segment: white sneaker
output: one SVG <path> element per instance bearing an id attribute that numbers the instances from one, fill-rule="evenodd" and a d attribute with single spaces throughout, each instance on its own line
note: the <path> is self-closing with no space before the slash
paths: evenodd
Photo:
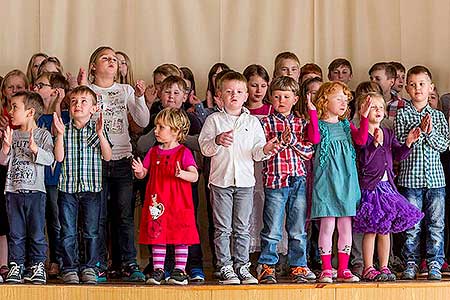
<path id="1" fill-rule="evenodd" d="M 220 278 L 219 282 L 220 284 L 229 285 L 240 284 L 240 282 L 241 282 L 236 274 L 233 269 L 233 266 L 231 265 L 227 265 L 229 266 L 223 266 L 220 270 Z"/>
<path id="2" fill-rule="evenodd" d="M 237 273 L 237 274 L 242 284 L 258 284 L 258 280 L 250 273 L 249 268 L 251 264 L 250 262 L 236 269 Z"/>

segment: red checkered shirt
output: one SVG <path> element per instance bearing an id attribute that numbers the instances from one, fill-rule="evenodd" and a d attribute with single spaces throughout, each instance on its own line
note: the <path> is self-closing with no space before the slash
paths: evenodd
<path id="1" fill-rule="evenodd" d="M 407 100 L 402 98 L 398 95 L 396 95 L 392 94 L 391 100 L 387 103 L 387 118 L 390 120 L 394 121 L 396 117 L 397 113 L 398 110 L 403 108 L 408 104 Z"/>
<path id="2" fill-rule="evenodd" d="M 306 130 L 307 121 L 292 114 L 285 116 L 277 112 L 263 118 L 261 121 L 265 134 L 267 140 L 277 137 L 280 142 L 281 137 L 287 126 L 289 126 L 292 134 L 291 143 L 287 145 L 283 143 L 278 153 L 272 156 L 264 162 L 263 174 L 265 187 L 276 189 L 289 186 L 289 177 L 294 176 L 306 176 L 306 171 L 304 161 L 312 158 L 314 151 L 313 144 L 306 139 Z"/>

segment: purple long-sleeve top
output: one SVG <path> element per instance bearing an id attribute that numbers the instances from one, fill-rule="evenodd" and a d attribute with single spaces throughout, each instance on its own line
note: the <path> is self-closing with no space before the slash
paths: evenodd
<path id="1" fill-rule="evenodd" d="M 381 180 L 386 170 L 388 179 L 392 186 L 395 187 L 394 181 L 393 164 L 393 159 L 399 161 L 407 158 L 411 150 L 406 144 L 400 144 L 394 134 L 393 130 L 386 128 L 382 128 L 384 137 L 383 140 L 383 145 L 375 146 L 373 136 L 369 134 L 366 144 L 362 146 L 356 146 L 359 170 L 359 181 L 361 189 L 374 190 L 376 186 Z"/>

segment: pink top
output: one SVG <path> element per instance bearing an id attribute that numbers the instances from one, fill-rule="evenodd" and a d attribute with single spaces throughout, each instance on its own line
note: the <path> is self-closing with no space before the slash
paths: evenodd
<path id="1" fill-rule="evenodd" d="M 250 112 L 251 115 L 268 115 L 274 112 L 273 106 L 267 103 L 264 103 L 262 107 L 254 109 L 252 109 L 248 108 Z"/>
<path id="2" fill-rule="evenodd" d="M 193 166 L 197 168 L 194 158 L 191 152 L 192 151 L 184 151 L 183 156 L 183 158 L 181 164 L 182 169 L 186 170 L 189 166 Z M 157 151 L 157 155 L 170 156 L 171 156 L 177 152 L 178 150 L 182 145 L 180 143 L 180 145 L 174 148 L 170 149 L 162 149 L 160 145 L 156 146 Z M 143 161 L 143 164 L 144 168 L 149 169 L 150 167 L 150 151 L 149 150 Z"/>

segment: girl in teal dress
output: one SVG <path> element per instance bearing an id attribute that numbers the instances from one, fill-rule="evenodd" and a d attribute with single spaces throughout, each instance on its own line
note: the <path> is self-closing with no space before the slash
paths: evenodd
<path id="1" fill-rule="evenodd" d="M 319 282 L 332 283 L 332 275 L 331 255 L 332 251 L 332 238 L 336 222 L 339 236 L 338 241 L 338 268 L 337 281 L 354 282 L 359 281 L 358 277 L 354 276 L 348 267 L 352 241 L 352 217 L 356 215 L 356 208 L 361 197 L 356 166 L 356 156 L 353 144 L 365 145 L 368 134 L 368 121 L 367 116 L 369 112 L 371 102 L 370 97 L 365 101 L 360 110 L 361 116 L 360 129 L 358 129 L 346 119 L 349 113 L 348 103 L 352 97 L 350 90 L 346 85 L 340 82 L 328 82 L 323 84 L 317 93 L 314 103 L 316 107 L 319 120 L 319 134 L 310 138 L 316 146 L 316 153 L 313 165 L 314 186 L 313 186 L 311 218 L 316 218 L 320 220 L 320 228 L 318 244 L 322 262 L 322 272 L 319 278 Z"/>

